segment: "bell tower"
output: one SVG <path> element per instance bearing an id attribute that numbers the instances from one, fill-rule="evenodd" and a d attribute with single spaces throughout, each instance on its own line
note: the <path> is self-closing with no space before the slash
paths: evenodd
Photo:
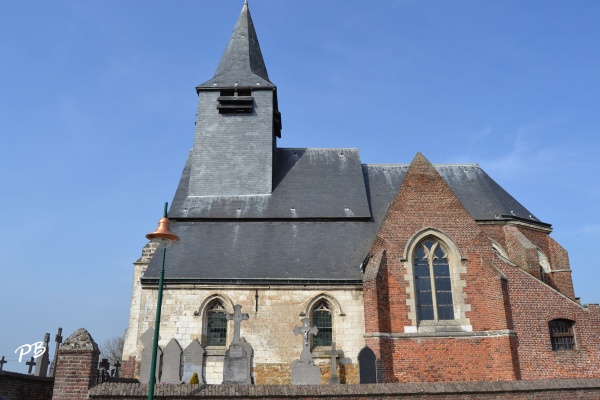
<path id="1" fill-rule="evenodd" d="M 276 146 L 276 137 L 280 137 L 281 121 L 277 103 L 276 87 L 269 79 L 247 3 L 246 1 L 213 78 L 196 88 L 199 98 L 197 113 L 195 138 L 191 156 L 191 166 L 188 196 L 242 196 L 271 194 L 273 187 L 273 159 Z"/>

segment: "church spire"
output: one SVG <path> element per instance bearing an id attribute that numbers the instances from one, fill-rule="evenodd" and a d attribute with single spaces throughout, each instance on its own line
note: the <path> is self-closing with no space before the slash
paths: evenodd
<path id="1" fill-rule="evenodd" d="M 235 87 L 256 88 L 275 88 L 274 84 L 270 82 L 256 33 L 250 13 L 247 0 L 245 0 L 242 10 L 234 29 L 230 40 L 223 54 L 214 76 L 212 79 L 198 86 L 197 89 L 206 88 L 231 88 Z"/>

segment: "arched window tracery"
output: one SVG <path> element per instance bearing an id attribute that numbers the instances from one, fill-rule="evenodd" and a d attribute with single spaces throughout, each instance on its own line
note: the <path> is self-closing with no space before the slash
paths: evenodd
<path id="1" fill-rule="evenodd" d="M 441 241 L 433 237 L 428 237 L 417 244 L 414 252 L 413 261 L 413 269 L 417 315 L 418 321 L 425 321 L 429 320 L 434 321 L 453 320 L 455 317 L 454 310 L 451 273 L 448 253 Z"/>
<path id="2" fill-rule="evenodd" d="M 314 306 L 311 311 L 311 319 L 312 325 L 318 327 L 318 334 L 312 337 L 312 347 L 326 346 L 329 347 L 332 345 L 332 333 L 333 329 L 331 307 L 329 303 L 325 300 L 321 298 Z"/>

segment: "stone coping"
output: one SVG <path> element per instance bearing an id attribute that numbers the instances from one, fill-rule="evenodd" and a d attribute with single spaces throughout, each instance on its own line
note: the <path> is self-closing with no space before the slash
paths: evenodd
<path id="1" fill-rule="evenodd" d="M 462 338 L 466 337 L 471 338 L 487 338 L 507 336 L 516 336 L 516 332 L 513 330 L 502 330 L 480 331 L 466 332 L 468 331 L 459 331 L 441 330 L 436 332 L 435 331 L 417 332 L 395 333 L 375 332 L 367 333 L 363 335 L 365 338 L 376 337 L 387 339 L 404 339 L 427 338 Z"/>
<path id="2" fill-rule="evenodd" d="M 388 396 L 393 395 L 406 395 L 477 394 L 544 392 L 554 392 L 564 390 L 591 390 L 600 392 L 600 379 L 596 378 L 586 379 L 525 380 L 517 381 L 419 383 L 404 383 L 318 386 L 286 385 L 194 385 L 187 384 L 175 385 L 158 385 L 155 392 L 157 398 L 171 399 L 192 398 L 230 398 L 234 397 L 253 398 L 274 398 L 297 397 L 330 398 L 334 396 L 338 398 L 348 398 L 378 395 Z M 147 397 L 147 384 L 117 383 L 103 383 L 92 388 L 89 392 L 89 399 L 115 398 L 132 399 L 143 399 Z"/>

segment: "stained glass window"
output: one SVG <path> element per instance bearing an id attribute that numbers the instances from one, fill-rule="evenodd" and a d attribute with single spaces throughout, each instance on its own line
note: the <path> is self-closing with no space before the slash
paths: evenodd
<path id="1" fill-rule="evenodd" d="M 326 346 L 330 347 L 332 343 L 332 318 L 329 304 L 325 300 L 321 300 L 314 306 L 312 314 L 312 324 L 318 328 L 318 332 L 317 335 L 313 336 L 312 341 L 313 347 L 320 346 Z"/>
<path id="2" fill-rule="evenodd" d="M 227 325 L 226 312 L 221 303 L 216 300 L 210 307 L 207 314 L 207 319 L 206 346 L 226 346 L 227 332 Z"/>
<path id="3" fill-rule="evenodd" d="M 414 278 L 418 320 L 454 320 L 454 314 L 452 290 L 449 261 L 447 254 L 439 241 L 428 238 L 418 244 L 414 255 L 413 264 L 413 272 Z"/>

